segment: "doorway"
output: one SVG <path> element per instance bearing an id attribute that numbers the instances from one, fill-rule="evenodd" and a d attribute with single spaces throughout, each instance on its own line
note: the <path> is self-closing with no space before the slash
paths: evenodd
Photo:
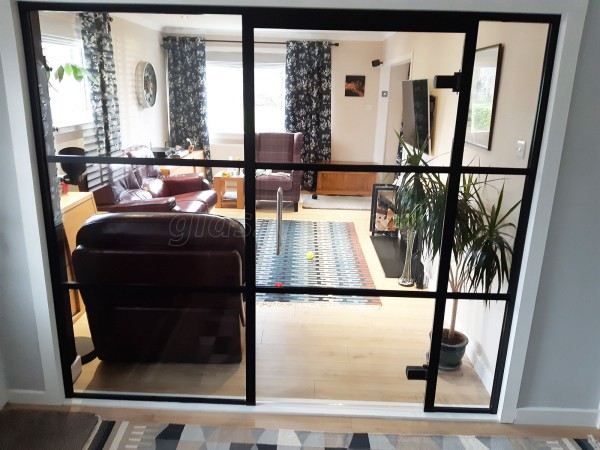
<path id="1" fill-rule="evenodd" d="M 511 175 L 511 188 L 519 197 L 525 199 L 531 196 L 536 159 L 530 159 L 523 164 L 497 163 L 492 170 L 474 169 L 464 159 L 467 152 L 463 143 L 468 120 L 468 88 L 472 83 L 471 76 L 476 49 L 479 44 L 472 25 L 479 22 L 472 17 L 451 21 L 452 25 L 438 26 L 423 25 L 423 31 L 399 30 L 397 23 L 377 12 L 373 12 L 373 19 L 380 21 L 376 31 L 391 29 L 399 33 L 446 33 L 463 42 L 459 45 L 458 62 L 438 75 L 462 72 L 463 76 L 459 95 L 444 91 L 443 101 L 439 101 L 440 109 L 437 117 L 442 118 L 446 126 L 431 146 L 430 150 L 434 156 L 438 150 L 436 146 L 446 145 L 446 152 L 439 152 L 437 162 L 428 165 L 399 167 L 394 163 L 388 163 L 388 157 L 393 153 L 386 150 L 386 163 L 380 166 L 373 161 L 336 161 L 333 146 L 331 158 L 333 162 L 323 167 L 323 161 L 313 160 L 306 162 L 257 161 L 255 157 L 254 126 L 255 119 L 254 106 L 254 45 L 249 33 L 259 29 L 279 29 L 293 26 L 297 21 L 295 16 L 284 10 L 271 10 L 272 14 L 265 16 L 262 10 L 249 9 L 241 11 L 241 17 L 248 28 L 241 31 L 242 36 L 241 43 L 244 66 L 243 91 L 246 115 L 244 119 L 245 131 L 241 161 L 227 158 L 207 160 L 163 160 L 159 157 L 158 162 L 175 167 L 201 167 L 214 170 L 215 175 L 222 169 L 236 170 L 240 168 L 247 174 L 254 174 L 258 170 L 295 170 L 348 173 L 350 177 L 356 173 L 378 173 L 387 176 L 398 173 L 407 174 L 425 173 L 437 175 L 447 190 L 448 206 L 442 212 L 445 224 L 440 231 L 442 236 L 438 257 L 427 269 L 428 289 L 418 292 L 403 290 L 396 284 L 384 287 L 344 285 L 340 286 L 316 285 L 301 283 L 279 286 L 276 293 L 283 296 L 324 296 L 337 295 L 343 297 L 365 296 L 374 297 L 390 297 L 392 302 L 405 302 L 427 303 L 433 311 L 433 318 L 430 324 L 423 329 L 432 329 L 428 363 L 426 359 L 427 349 L 419 350 L 427 367 L 423 373 L 427 383 L 425 389 L 425 410 L 432 411 L 450 407 L 460 411 L 465 410 L 465 404 L 479 412 L 493 412 L 497 406 L 497 397 L 505 354 L 501 351 L 507 342 L 516 284 L 518 280 L 513 276 L 518 266 L 527 217 L 527 207 L 511 211 L 515 214 L 514 223 L 518 226 L 514 235 L 516 262 L 512 270 L 510 283 L 499 288 L 500 293 L 461 291 L 452 294 L 448 288 L 448 273 L 452 263 L 452 252 L 453 224 L 458 216 L 457 204 L 463 182 L 461 178 L 462 174 L 474 174 L 484 176 L 488 173 Z M 491 381 L 487 380 L 489 398 L 487 402 L 450 400 L 436 403 L 436 386 L 438 382 L 439 350 L 445 316 L 449 315 L 445 304 L 457 297 L 461 303 L 477 304 L 477 308 L 492 300 L 498 301 L 503 306 L 495 313 L 503 324 L 491 338 L 497 351 L 499 363 L 493 362 Z M 260 398 L 259 370 L 272 370 L 265 364 L 258 367 L 258 343 L 260 331 L 259 307 L 254 299 L 263 295 L 273 294 L 275 285 L 261 284 L 257 278 L 262 261 L 256 258 L 255 251 L 260 215 L 257 211 L 257 178 L 248 176 L 244 180 L 245 208 L 235 213 L 242 218 L 247 231 L 246 242 L 246 283 L 237 290 L 246 297 L 247 327 L 245 331 L 245 350 L 246 366 L 236 372 L 240 378 L 244 378 L 241 391 L 227 400 L 252 405 Z M 305 23 L 316 29 L 343 31 L 342 24 L 352 23 L 353 12 L 344 12 L 343 17 L 316 16 L 309 10 L 299 10 L 294 12 L 306 19 Z M 41 133 L 38 137 L 41 177 L 47 186 L 54 186 L 51 175 L 57 163 L 65 163 L 74 160 L 63 156 L 56 156 L 52 150 L 45 153 L 48 142 Z M 66 279 L 60 275 L 61 256 L 56 243 L 52 243 L 53 260 L 57 267 L 54 277 L 56 292 L 64 294 L 70 290 L 86 287 L 80 283 Z M 100 165 L 99 175 L 103 175 L 102 165 L 108 166 L 112 163 L 124 165 L 132 162 L 115 155 L 95 154 L 80 158 L 82 162 Z M 167 400 L 185 398 L 189 401 L 222 401 L 224 396 L 216 390 L 206 395 L 202 395 L 179 392 L 170 392 L 162 397 Z M 49 236 L 57 236 L 53 219 L 57 210 L 51 203 L 52 196 L 50 190 L 47 194 L 46 217 Z M 67 331 L 63 331 L 62 347 L 64 367 L 70 367 L 68 347 L 69 336 Z M 124 392 L 119 389 L 111 389 L 108 395 L 119 398 L 144 398 L 130 392 Z M 492 203 L 498 200 L 491 191 L 501 192 L 501 183 L 485 191 Z M 73 396 L 106 396 L 106 393 L 89 393 L 73 392 L 73 386 L 66 390 Z M 413 23 L 428 23 L 420 13 L 409 13 L 415 15 Z M 116 12 L 128 12 L 137 11 L 135 7 L 115 7 Z M 57 311 L 65 317 L 65 306 L 58 300 Z M 358 104 L 361 111 L 369 111 L 367 104 L 353 103 L 354 107 Z M 375 349 L 380 340 L 375 334 L 371 339 Z M 343 102 L 360 101 L 360 98 L 347 98 L 344 94 Z M 426 335 L 420 342 L 426 347 L 430 339 Z M 147 166 L 155 164 L 143 160 L 134 162 Z M 330 256 L 335 253 L 335 243 L 328 252 Z M 315 349 L 328 355 L 331 349 Z M 365 235 L 357 239 L 369 239 L 369 228 Z M 42 117 L 39 103 L 34 109 Z M 469 307 L 461 307 L 458 311 L 471 311 Z M 32 8 L 27 13 L 34 16 L 37 12 Z M 352 75 L 363 75 L 354 73 L 344 73 L 344 77 Z M 40 93 L 31 96 L 38 101 Z M 359 320 L 367 322 L 366 314 Z M 334 213 L 336 218 L 345 213 Z M 303 341 L 305 337 L 297 336 L 299 341 Z M 366 96 L 369 88 L 367 77 Z M 300 342 L 297 349 L 304 348 Z M 216 286 L 223 289 L 231 286 Z M 263 317 L 267 321 L 268 311 Z M 190 293 L 195 290 L 189 285 Z M 288 319 L 280 318 L 283 323 Z M 358 354 L 357 359 L 365 355 Z M 36 30 L 29 30 L 35 35 Z M 536 133 L 542 132 L 536 128 Z"/>

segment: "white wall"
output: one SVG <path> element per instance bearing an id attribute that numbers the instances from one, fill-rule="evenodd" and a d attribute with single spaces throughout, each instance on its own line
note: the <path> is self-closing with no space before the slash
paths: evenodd
<path id="1" fill-rule="evenodd" d="M 27 284 L 29 271 L 27 261 L 23 256 L 26 254 L 25 243 L 27 238 L 20 206 L 18 175 L 24 176 L 27 172 L 19 173 L 12 151 L 0 150 L 0 165 L 3 169 L 2 180 L 9 188 L 3 191 L 6 195 L 0 195 L 0 250 L 0 262 L 0 303 L 2 310 L 0 317 L 0 342 L 5 360 L 12 363 L 5 365 L 6 380 L 11 388 L 39 390 L 43 389 L 44 384 L 41 367 L 37 331 L 35 327 L 22 326 L 34 318 L 31 292 Z M 0 70 L 4 77 L 0 79 L 0 134 L 3 142 L 11 143 L 13 138 L 11 126 L 15 121 L 14 116 L 10 114 L 9 103 L 13 86 L 9 84 L 6 72 L 14 70 L 14 66 L 8 62 L 10 57 L 16 58 L 15 51 L 9 53 L 5 42 L 16 39 L 9 35 L 10 28 L 3 23 L 12 16 L 9 9 L 3 5 L 0 22 L 0 44 L 3 50 L 0 59 Z"/>
<path id="2" fill-rule="evenodd" d="M 559 175 L 534 317 L 518 404 L 520 409 L 545 408 L 548 413 L 560 413 L 563 408 L 592 412 L 598 410 L 600 399 L 600 354 L 599 345 L 600 313 L 600 297 L 598 283 L 600 277 L 598 225 L 600 221 L 598 172 L 600 168 L 600 131 L 598 126 L 600 89 L 598 83 L 598 43 L 600 39 L 600 3 L 590 1 L 580 52 Z"/>
<path id="3" fill-rule="evenodd" d="M 5 379 L 10 401 L 27 401 L 41 403 L 56 401 L 62 394 L 54 315 L 50 291 L 45 239 L 39 201 L 40 196 L 31 131 L 28 121 L 30 115 L 26 82 L 22 53 L 20 29 L 15 3 L 0 0 L 0 134 L 2 141 L 0 152 L 0 167 L 4 168 L 0 183 L 4 195 L 0 196 L 0 282 L 0 349 L 3 358 Z"/>
<path id="4" fill-rule="evenodd" d="M 161 33 L 133 23 L 114 17 L 112 24 L 112 32 L 120 115 L 122 147 L 126 148 L 134 145 L 143 144 L 149 146 L 162 147 L 168 139 L 168 121 L 167 98 L 164 52 L 161 46 L 162 40 Z M 141 61 L 150 62 L 155 70 L 157 81 L 157 94 L 155 106 L 148 108 L 142 108 L 137 101 L 135 72 L 137 64 Z"/>
<path id="5" fill-rule="evenodd" d="M 402 117 L 402 98 L 402 81 L 408 80 L 409 74 L 410 64 L 402 64 L 391 67 L 389 90 L 387 99 L 388 109 L 387 127 L 385 141 L 384 164 L 392 165 L 396 164 L 397 150 L 399 141 L 396 132 L 401 131 Z"/>
<path id="6" fill-rule="evenodd" d="M 340 41 L 340 47 L 332 47 L 332 161 L 373 162 L 377 108 L 379 92 L 379 68 L 373 68 L 370 62 L 374 59 L 382 59 L 382 46 L 381 42 Z M 345 75 L 366 75 L 364 97 L 346 97 L 344 91 Z"/>

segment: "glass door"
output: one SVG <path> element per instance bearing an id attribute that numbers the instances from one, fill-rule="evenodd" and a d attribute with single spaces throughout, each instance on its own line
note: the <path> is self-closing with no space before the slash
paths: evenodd
<path id="1" fill-rule="evenodd" d="M 282 28 L 284 21 L 255 18 L 252 49 L 255 126 L 256 278 L 256 401 L 324 401 L 347 405 L 384 404 L 422 407 L 428 380 L 409 380 L 406 375 L 407 366 L 423 366 L 430 351 L 440 260 L 427 257 L 422 237 L 417 239 L 399 209 L 399 184 L 404 177 L 429 176 L 439 181 L 441 191 L 447 187 L 459 100 L 458 94 L 433 86 L 434 75 L 461 72 L 466 39 L 465 32 L 404 31 L 391 20 L 375 31 L 339 16 L 322 29 L 311 19 L 301 27 Z M 277 55 L 285 66 L 279 99 L 283 106 L 279 119 L 264 124 L 264 55 Z M 277 254 L 277 189 L 283 192 L 283 222 L 281 226 L 282 253 Z M 470 384 L 481 383 L 471 366 L 465 386 L 454 391 L 455 402 L 471 392 Z M 485 388 L 481 385 L 481 402 L 485 402 Z M 443 220 L 445 200 L 439 205 Z M 354 23 L 354 28 L 337 27 Z"/>
<path id="2" fill-rule="evenodd" d="M 163 6 L 114 6 L 113 12 L 36 11 L 34 4 L 22 4 L 24 34 L 44 208 L 66 393 L 75 397 L 152 399 L 246 404 L 285 399 L 356 404 L 424 404 L 425 411 L 496 412 L 540 147 L 558 27 L 555 16 L 303 9 L 188 7 L 162 15 Z M 63 114 L 57 94 L 71 80 L 80 114 Z M 130 216 L 114 215 L 122 199 L 130 206 L 153 203 L 154 210 Z M 171 179 L 195 178 L 195 193 L 161 189 Z M 187 123 L 200 124 L 191 137 L 176 130 Z M 282 221 L 277 221 L 276 199 L 282 189 Z M 110 241 L 118 246 L 107 250 L 93 247 Z M 100 54 L 114 58 L 94 67 Z M 182 64 L 190 62 L 202 70 L 187 70 Z M 106 115 L 100 127 L 96 114 Z"/>

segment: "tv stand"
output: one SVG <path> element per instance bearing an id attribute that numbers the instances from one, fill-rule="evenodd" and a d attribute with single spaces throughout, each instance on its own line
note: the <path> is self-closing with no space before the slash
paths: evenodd
<path id="1" fill-rule="evenodd" d="M 376 182 L 377 172 L 355 172 L 333 171 L 320 170 L 317 174 L 317 185 L 316 194 L 312 194 L 314 199 L 319 195 L 343 195 L 366 196 L 371 196 L 373 187 Z M 338 164 L 351 165 L 370 166 L 374 163 L 366 162 L 350 162 L 337 161 L 333 162 L 324 162 L 323 165 L 340 165 Z"/>

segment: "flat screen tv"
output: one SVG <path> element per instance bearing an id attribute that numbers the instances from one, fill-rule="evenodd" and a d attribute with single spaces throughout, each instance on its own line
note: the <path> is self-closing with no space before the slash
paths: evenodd
<path id="1" fill-rule="evenodd" d="M 403 108 L 402 131 L 402 135 L 405 142 L 414 148 L 420 149 L 425 145 L 425 153 L 429 153 L 430 137 L 430 125 L 429 121 L 430 113 L 430 100 L 427 78 L 420 80 L 408 80 L 402 82 L 402 104 Z"/>

